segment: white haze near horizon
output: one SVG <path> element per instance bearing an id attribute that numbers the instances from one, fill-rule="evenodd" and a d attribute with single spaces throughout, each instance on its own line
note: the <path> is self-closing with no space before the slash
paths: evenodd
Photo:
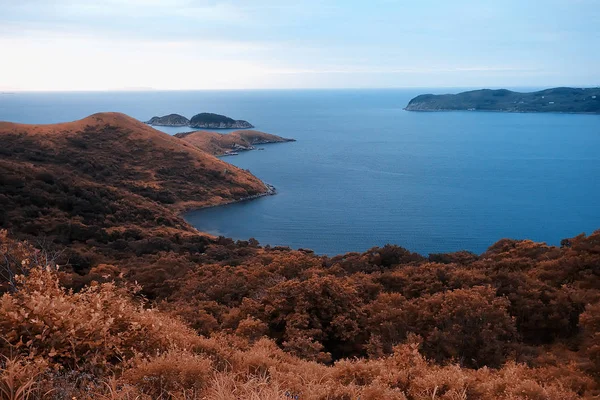
<path id="1" fill-rule="evenodd" d="M 20 0 L 0 0 L 0 91 L 135 90 L 150 88 L 158 90 L 306 88 L 326 88 L 559 86 L 600 86 L 600 29 L 600 0 L 493 1 L 489 0 L 424 1 L 416 2 L 385 0 L 360 1 L 350 0 L 283 2 L 273 0 L 231 1 L 194 0 Z"/>

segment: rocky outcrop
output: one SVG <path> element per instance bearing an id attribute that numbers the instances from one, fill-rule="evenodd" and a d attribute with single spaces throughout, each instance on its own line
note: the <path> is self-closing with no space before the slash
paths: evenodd
<path id="1" fill-rule="evenodd" d="M 232 200 L 219 204 L 215 205 L 211 205 L 201 208 L 210 208 L 217 207 L 230 204 L 238 203 L 252 200 L 263 197 L 275 195 L 277 194 L 277 190 L 274 186 L 263 182 L 265 187 L 265 191 L 257 194 L 234 200 Z"/>
<path id="2" fill-rule="evenodd" d="M 192 117 L 189 124 L 191 128 L 206 129 L 248 129 L 255 127 L 248 122 L 243 120 L 236 120 L 222 115 L 210 113 L 201 113 Z"/>
<path id="3" fill-rule="evenodd" d="M 253 130 L 242 130 L 223 134 L 217 132 L 199 131 L 179 133 L 174 136 L 179 138 L 205 151 L 217 156 L 237 154 L 240 151 L 254 150 L 256 145 L 272 143 L 292 142 L 296 140 Z"/>
<path id="4" fill-rule="evenodd" d="M 160 117 L 156 116 L 152 117 L 149 121 L 145 122 L 150 125 L 159 126 L 167 126 L 178 127 L 189 126 L 190 122 L 187 118 L 178 114 L 171 114 L 164 116 Z"/>

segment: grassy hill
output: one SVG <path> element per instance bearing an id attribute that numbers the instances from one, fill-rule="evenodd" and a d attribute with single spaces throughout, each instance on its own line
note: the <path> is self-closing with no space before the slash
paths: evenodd
<path id="1" fill-rule="evenodd" d="M 55 243 L 71 244 L 71 260 L 76 270 L 85 271 L 89 269 L 93 259 L 101 260 L 97 254 L 86 256 L 88 247 L 105 248 L 106 253 L 137 242 L 139 246 L 144 246 L 143 241 L 160 242 L 159 238 L 176 234 L 186 235 L 196 231 L 178 215 L 181 211 L 191 208 L 222 204 L 267 192 L 265 185 L 251 174 L 222 161 L 184 141 L 161 132 L 123 114 L 101 113 L 70 123 L 47 125 L 28 125 L 0 122 L 0 225 L 19 234 L 19 237 L 42 236 Z M 123 252 L 135 255 L 136 251 L 127 250 Z"/>

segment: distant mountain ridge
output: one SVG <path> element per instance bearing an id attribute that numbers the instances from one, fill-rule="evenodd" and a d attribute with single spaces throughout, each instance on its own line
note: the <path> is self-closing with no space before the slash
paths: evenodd
<path id="1" fill-rule="evenodd" d="M 534 112 L 583 113 L 600 114 L 600 88 L 579 88 L 559 87 L 534 92 L 524 93 L 501 89 L 497 90 L 485 89 L 469 91 L 456 94 L 445 94 L 441 95 L 427 94 L 420 95 L 412 99 L 404 109 L 410 111 L 456 111 L 460 110 L 471 111 Z"/>
<path id="2" fill-rule="evenodd" d="M 229 117 L 223 115 L 211 113 L 200 113 L 195 115 L 190 119 L 178 114 L 171 114 L 160 117 L 156 115 L 146 122 L 147 124 L 155 126 L 167 126 L 178 127 L 189 126 L 193 128 L 204 129 L 250 129 L 255 127 L 247 121 L 243 120 L 235 120 Z"/>

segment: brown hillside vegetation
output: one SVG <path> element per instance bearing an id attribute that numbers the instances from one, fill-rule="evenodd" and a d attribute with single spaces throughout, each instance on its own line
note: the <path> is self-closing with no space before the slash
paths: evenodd
<path id="1" fill-rule="evenodd" d="M 278 136 L 254 130 L 242 130 L 224 134 L 214 132 L 200 131 L 180 133 L 175 136 L 197 147 L 214 155 L 223 155 L 230 151 L 252 149 L 253 146 L 259 144 L 288 142 L 294 139 L 288 139 Z"/>
<path id="2" fill-rule="evenodd" d="M 46 398 L 67 399 L 324 399 L 415 399 L 538 399 L 565 400 L 594 397 L 597 385 L 592 376 L 586 375 L 578 363 L 559 359 L 569 350 L 562 348 L 529 366 L 509 361 L 498 369 L 482 368 L 469 370 L 455 363 L 437 364 L 426 360 L 421 353 L 425 338 L 410 334 L 388 353 L 369 359 L 345 359 L 328 366 L 286 353 L 273 340 L 262 337 L 261 322 L 249 317 L 241 321 L 235 331 L 224 330 L 209 337 L 200 336 L 178 319 L 154 308 L 149 308 L 135 296 L 136 288 L 107 283 L 95 283 L 75 293 L 62 288 L 58 282 L 56 264 L 39 265 L 40 252 L 25 243 L 13 241 L 0 232 L 0 254 L 20 261 L 22 275 L 17 276 L 14 288 L 0 297 L 0 350 L 5 356 L 0 372 L 0 399 Z M 450 292 L 443 303 L 450 309 L 468 297 L 461 290 Z M 471 311 L 488 323 L 506 310 L 502 306 L 497 310 Z M 456 323 L 469 320 L 459 308 L 456 316 L 442 316 L 432 318 L 452 318 Z M 486 290 L 476 288 L 474 300 L 485 302 Z M 402 313 L 401 307 L 377 310 L 388 315 Z M 437 306 L 421 308 L 420 314 L 436 313 Z M 379 295 L 381 302 L 395 301 L 399 296 Z M 444 337 L 451 342 L 444 347 L 454 346 L 461 338 Z M 449 325 L 437 320 L 437 327 L 443 332 Z M 465 325 L 462 335 L 476 334 Z M 318 301 L 327 301 L 326 293 L 320 293 Z"/>
<path id="3" fill-rule="evenodd" d="M 115 113 L 101 113 L 76 122 L 52 125 L 25 125 L 1 122 L 0 130 L 0 224 L 22 236 L 43 236 L 56 243 L 75 245 L 70 249 L 72 265 L 82 272 L 92 265 L 85 249 L 103 247 L 111 242 L 116 250 L 135 241 L 140 247 L 149 246 L 159 250 L 162 236 L 176 234 L 185 236 L 195 231 L 180 218 L 176 212 L 187 208 L 219 204 L 263 193 L 267 190 L 263 183 L 249 173 L 223 162 L 185 142 L 158 131 L 130 117 Z M 118 257 L 144 251 L 140 249 L 132 253 L 128 250 Z M 191 242 L 202 241 L 196 237 Z"/>
<path id="4" fill-rule="evenodd" d="M 167 204 L 173 204 L 177 207 L 215 205 L 223 202 L 258 194 L 266 190 L 263 184 L 252 175 L 212 157 L 190 145 L 123 114 L 113 113 L 99 113 L 76 122 L 51 125 L 31 125 L 0 123 L 0 135 L 3 144 L 2 149 L 3 160 L 9 159 L 50 168 L 62 168 L 73 174 L 77 174 L 76 178 L 122 190 Z"/>
<path id="5" fill-rule="evenodd" d="M 1 123 L 0 226 L 9 230 L 0 234 L 0 352 L 7 358 L 0 364 L 0 399 L 25 398 L 9 395 L 20 387 L 34 398 L 189 399 L 558 399 L 597 398 L 600 367 L 600 231 L 566 240 L 558 247 L 527 241 L 501 240 L 480 255 L 464 252 L 423 256 L 393 245 L 331 257 L 280 247 L 260 246 L 255 240 L 237 241 L 200 235 L 177 214 L 187 204 L 213 204 L 262 192 L 261 181 L 176 138 L 171 138 L 120 114 L 101 114 L 75 123 L 37 127 Z"/>

